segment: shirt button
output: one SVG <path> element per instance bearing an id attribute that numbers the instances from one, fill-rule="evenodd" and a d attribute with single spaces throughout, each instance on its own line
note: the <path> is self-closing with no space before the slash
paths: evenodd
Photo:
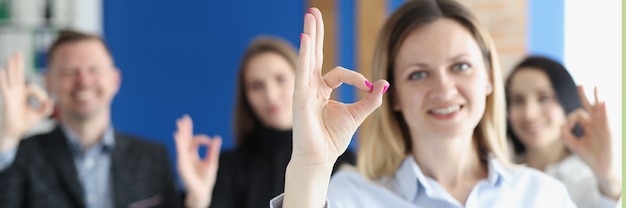
<path id="1" fill-rule="evenodd" d="M 88 169 L 92 169 L 95 165 L 94 159 L 90 158 L 87 158 L 84 163 L 85 167 Z"/>
<path id="2" fill-rule="evenodd" d="M 94 194 L 90 194 L 87 198 L 87 202 L 90 204 L 92 204 L 96 203 L 97 198 Z"/>

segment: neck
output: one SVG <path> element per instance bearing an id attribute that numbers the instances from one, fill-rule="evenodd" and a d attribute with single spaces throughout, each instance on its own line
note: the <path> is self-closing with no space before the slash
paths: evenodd
<path id="1" fill-rule="evenodd" d="M 456 138 L 430 138 L 416 139 L 419 141 L 414 141 L 413 151 L 413 155 L 417 163 L 418 163 L 424 174 L 434 179 L 443 185 L 453 187 L 462 182 L 469 179 L 484 178 L 486 175 L 486 169 L 482 164 L 476 146 L 471 134 Z"/>
<path id="2" fill-rule="evenodd" d="M 527 149 L 524 157 L 528 166 L 545 172 L 546 167 L 551 164 L 556 163 L 566 158 L 569 154 L 564 145 L 560 142 L 553 142 L 552 144 L 545 146 L 547 147 L 527 148 Z"/>
<path id="3" fill-rule="evenodd" d="M 70 130 L 77 136 L 79 141 L 83 147 L 88 148 L 92 146 L 101 140 L 104 133 L 110 125 L 110 118 L 107 113 L 106 116 L 95 116 L 88 118 L 80 118 L 75 116 L 69 115 L 64 115 L 60 117 L 60 123 Z"/>
<path id="4" fill-rule="evenodd" d="M 438 182 L 441 185 L 461 204 L 465 204 L 470 193 L 476 183 L 487 177 L 487 167 L 481 161 L 476 144 L 473 140 L 472 134 L 470 133 L 463 136 L 455 138 L 440 138 L 442 137 L 421 138 L 413 136 L 413 155 L 417 163 L 424 174 Z"/>

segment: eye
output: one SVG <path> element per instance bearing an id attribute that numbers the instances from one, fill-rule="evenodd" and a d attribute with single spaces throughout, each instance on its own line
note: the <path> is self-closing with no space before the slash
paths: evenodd
<path id="1" fill-rule="evenodd" d="M 539 101 L 543 103 L 545 103 L 553 100 L 553 96 L 547 95 L 542 95 L 539 97 Z"/>
<path id="2" fill-rule="evenodd" d="M 63 68 L 60 70 L 60 74 L 63 76 L 70 76 L 76 73 L 77 70 L 74 68 Z"/>
<path id="3" fill-rule="evenodd" d="M 525 104 L 525 99 L 523 97 L 519 96 L 515 96 L 510 99 L 510 105 L 513 106 L 520 106 Z"/>
<path id="4" fill-rule="evenodd" d="M 425 78 L 428 74 L 427 72 L 423 71 L 416 71 L 418 72 L 414 72 L 409 75 L 409 80 L 419 80 Z"/>
<path id="5" fill-rule="evenodd" d="M 93 66 L 89 67 L 89 72 L 92 74 L 99 74 L 101 70 L 101 67 L 96 66 Z"/>
<path id="6" fill-rule="evenodd" d="M 253 90 L 251 91 L 262 89 L 264 87 L 263 83 L 255 81 L 255 82 L 250 83 L 248 86 L 249 90 Z"/>
<path id="7" fill-rule="evenodd" d="M 469 69 L 470 67 L 470 65 L 466 63 L 457 63 L 452 66 L 452 70 L 457 71 L 465 71 Z"/>
<path id="8" fill-rule="evenodd" d="M 286 81 L 286 79 L 284 75 L 278 75 L 276 78 L 276 79 L 278 83 L 282 83 Z"/>

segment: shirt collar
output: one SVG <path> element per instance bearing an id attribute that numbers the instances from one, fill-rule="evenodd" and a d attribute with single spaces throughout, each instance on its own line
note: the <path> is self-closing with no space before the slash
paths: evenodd
<path id="1" fill-rule="evenodd" d="M 63 125 L 60 125 L 62 131 L 66 137 L 70 150 L 76 152 L 83 152 L 84 150 L 83 146 L 81 145 L 80 140 L 77 135 L 70 130 L 70 129 Z M 101 139 L 97 144 L 102 146 L 104 150 L 111 150 L 114 148 L 115 144 L 114 131 L 112 126 L 109 126 L 105 131 Z"/>
<path id="2" fill-rule="evenodd" d="M 403 161 L 395 174 L 396 179 L 400 189 L 400 195 L 405 199 L 409 201 L 413 201 L 419 191 L 425 191 L 425 194 L 431 196 L 440 195 L 439 191 L 435 190 L 434 189 L 431 184 L 434 180 L 426 177 L 412 156 L 408 156 Z M 503 182 L 511 182 L 510 170 L 505 167 L 494 157 L 489 157 L 488 164 L 488 173 L 487 180 L 488 184 L 495 186 L 499 186 Z"/>
<path id="3" fill-rule="evenodd" d="M 503 182 L 512 183 L 513 185 L 514 181 L 512 181 L 511 172 L 512 170 L 506 167 L 496 158 L 492 156 L 490 156 L 488 162 L 488 176 L 487 180 L 490 184 L 495 186 L 499 185 Z"/>

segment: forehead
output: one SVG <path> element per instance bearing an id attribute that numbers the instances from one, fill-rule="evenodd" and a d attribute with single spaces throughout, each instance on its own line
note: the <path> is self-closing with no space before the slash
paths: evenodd
<path id="1" fill-rule="evenodd" d="M 410 32 L 401 45 L 396 57 L 396 61 L 400 64 L 411 61 L 429 62 L 430 61 L 443 61 L 460 54 L 465 54 L 478 57 L 482 57 L 481 51 L 475 39 L 469 31 L 457 21 L 449 18 L 442 18 L 419 27 Z"/>
<path id="2" fill-rule="evenodd" d="M 74 42 L 70 42 L 62 44 L 55 50 L 53 55 L 50 61 L 51 65 L 56 65 L 54 66 L 71 64 L 100 63 L 108 63 L 112 62 L 111 58 L 108 52 L 103 43 L 98 40 L 92 39 L 87 39 Z"/>
<path id="3" fill-rule="evenodd" d="M 277 53 L 268 51 L 260 53 L 251 57 L 246 65 L 245 71 L 244 75 L 247 79 L 260 77 L 271 76 L 280 73 L 295 73 L 293 68 L 286 59 L 281 55 Z"/>
<path id="4" fill-rule="evenodd" d="M 515 92 L 528 91 L 552 89 L 552 84 L 548 76 L 545 72 L 538 68 L 532 67 L 522 67 L 512 74 L 510 85 L 509 87 L 511 91 Z"/>

